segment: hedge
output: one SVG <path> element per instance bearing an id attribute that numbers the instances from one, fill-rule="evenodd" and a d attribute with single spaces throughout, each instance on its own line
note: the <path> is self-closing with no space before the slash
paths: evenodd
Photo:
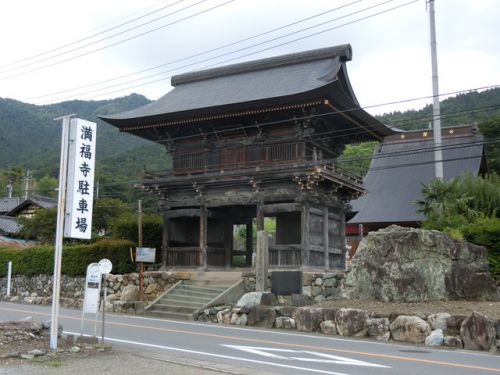
<path id="1" fill-rule="evenodd" d="M 101 259 L 106 258 L 110 260 L 113 264 L 112 274 L 121 274 L 135 271 L 136 267 L 130 258 L 130 248 L 134 246 L 130 241 L 122 240 L 102 240 L 91 244 L 67 245 L 63 246 L 61 273 L 70 276 L 85 276 L 87 265 L 91 263 L 97 262 Z M 38 246 L 24 249 L 0 248 L 0 276 L 4 277 L 7 272 L 7 265 L 8 261 L 12 261 L 12 274 L 31 276 L 41 274 L 45 274 L 52 275 L 54 266 L 54 246 Z"/>

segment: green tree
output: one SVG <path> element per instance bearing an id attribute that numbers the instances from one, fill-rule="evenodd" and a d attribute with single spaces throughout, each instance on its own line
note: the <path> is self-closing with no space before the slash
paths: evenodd
<path id="1" fill-rule="evenodd" d="M 56 178 L 45 175 L 36 182 L 36 185 L 35 190 L 36 194 L 49 197 L 55 197 L 57 194 L 56 188 L 58 187 L 58 181 Z"/>
<path id="2" fill-rule="evenodd" d="M 495 115 L 484 121 L 479 125 L 482 133 L 486 141 L 491 143 L 487 143 L 485 147 L 488 166 L 490 172 L 494 172 L 500 175 L 500 143 L 498 143 L 500 139 L 500 115 Z"/>
<path id="3" fill-rule="evenodd" d="M 18 218 L 18 221 L 23 227 L 18 235 L 22 238 L 36 240 L 45 243 L 49 243 L 53 242 L 55 238 L 56 227 L 57 207 L 45 209 L 39 209 L 32 218 Z"/>
<path id="4" fill-rule="evenodd" d="M 93 230 L 97 232 L 102 232 L 106 233 L 110 231 L 117 219 L 126 214 L 132 213 L 128 205 L 119 199 L 113 198 L 101 198 L 94 201 L 92 222 Z"/>
<path id="5" fill-rule="evenodd" d="M 448 181 L 436 179 L 429 184 L 423 186 L 422 191 L 423 199 L 416 202 L 418 211 L 425 214 L 426 218 L 421 225 L 429 229 L 435 229 L 443 231 L 458 239 L 464 239 L 487 248 L 491 273 L 500 281 L 500 177 L 494 174 L 484 178 L 467 174 Z"/>

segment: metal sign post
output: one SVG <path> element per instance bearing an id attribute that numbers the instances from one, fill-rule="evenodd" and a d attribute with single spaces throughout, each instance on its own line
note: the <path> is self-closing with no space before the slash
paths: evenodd
<path id="1" fill-rule="evenodd" d="M 66 188 L 67 167 L 69 140 L 69 131 L 70 117 L 73 115 L 69 115 L 54 120 L 62 119 L 62 133 L 59 176 L 58 197 L 57 222 L 55 243 L 54 268 L 52 302 L 51 327 L 50 334 L 50 349 L 57 349 L 58 327 L 59 302 L 60 290 L 61 269 L 63 238 L 64 216 Z"/>
<path id="2" fill-rule="evenodd" d="M 62 119 L 62 132 L 57 213 L 57 223 L 55 243 L 54 266 L 50 344 L 50 349 L 57 349 L 58 319 L 63 240 L 64 236 L 72 238 L 82 238 L 87 239 L 91 237 L 91 225 L 93 198 L 93 182 L 95 159 L 96 124 L 80 119 L 69 119 L 74 115 L 67 115 L 57 119 Z"/>

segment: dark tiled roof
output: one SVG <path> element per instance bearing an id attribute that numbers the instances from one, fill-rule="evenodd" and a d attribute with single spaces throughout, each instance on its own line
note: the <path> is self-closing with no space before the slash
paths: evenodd
<path id="1" fill-rule="evenodd" d="M 21 225 L 17 223 L 16 218 L 9 216 L 2 216 L 4 215 L 0 216 L 0 233 L 7 234 L 5 235 L 13 234 L 17 233 L 22 227 Z"/>
<path id="2" fill-rule="evenodd" d="M 170 84 L 176 88 L 156 101 L 136 109 L 103 118 L 107 120 L 137 118 L 186 111 L 201 108 L 214 107 L 296 94 L 314 89 L 327 84 L 327 79 L 321 80 L 322 76 L 334 78 L 341 66 L 340 56 L 343 60 L 350 59 L 351 53 L 350 46 L 335 47 L 281 56 L 232 65 L 173 76 Z"/>
<path id="3" fill-rule="evenodd" d="M 33 196 L 25 200 L 20 198 L 20 203 L 12 209 L 5 214 L 11 216 L 16 216 L 17 213 L 22 210 L 26 207 L 32 205 L 37 206 L 41 208 L 49 208 L 54 207 L 58 204 L 55 198 L 52 198 L 40 196 Z"/>
<path id="4" fill-rule="evenodd" d="M 354 224 L 417 222 L 422 220 L 423 216 L 417 213 L 414 202 L 421 199 L 422 184 L 428 184 L 434 177 L 434 161 L 433 140 L 420 138 L 403 141 L 385 141 L 376 149 L 368 172 L 364 180 L 364 185 L 368 193 L 350 203 L 354 212 L 358 213 L 348 222 Z M 483 137 L 479 134 L 470 133 L 466 135 L 459 135 L 442 138 L 444 179 L 448 180 L 465 172 L 470 172 L 477 176 L 480 172 L 483 160 Z"/>
<path id="5" fill-rule="evenodd" d="M 127 127 L 215 114 L 290 104 L 311 100 L 328 99 L 341 109 L 356 109 L 351 113 L 365 124 L 369 122 L 374 131 L 384 136 L 395 133 L 376 120 L 360 108 L 349 82 L 344 63 L 351 59 L 352 50 L 349 44 L 340 46 L 320 49 L 285 55 L 174 76 L 171 83 L 175 88 L 156 101 L 136 109 L 115 115 L 100 117 L 105 121 L 123 130 Z"/>
<path id="6" fill-rule="evenodd" d="M 22 202 L 24 201 L 24 198 L 16 197 L 12 198 L 0 198 L 0 215 L 6 213 L 10 211 L 16 207 Z"/>

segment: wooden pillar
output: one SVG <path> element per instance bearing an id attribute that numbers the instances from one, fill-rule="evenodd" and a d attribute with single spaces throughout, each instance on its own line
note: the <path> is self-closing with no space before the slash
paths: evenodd
<path id="1" fill-rule="evenodd" d="M 261 203 L 260 202 L 257 206 L 256 216 L 257 232 L 259 231 L 263 231 L 264 229 L 264 219 L 263 204 Z"/>
<path id="2" fill-rule="evenodd" d="M 268 236 L 267 232 L 263 231 L 257 231 L 257 238 L 256 261 L 256 292 L 262 292 L 267 291 L 268 283 L 269 252 L 268 249 Z"/>
<path id="3" fill-rule="evenodd" d="M 323 235 L 324 257 L 324 266 L 326 271 L 330 270 L 329 259 L 329 210 L 327 206 L 323 207 Z"/>
<path id="4" fill-rule="evenodd" d="M 231 268 L 232 262 L 233 238 L 233 224 L 231 220 L 229 219 L 225 219 L 224 222 L 224 238 L 225 260 L 225 267 L 227 268 Z"/>
<path id="5" fill-rule="evenodd" d="M 304 202 L 302 207 L 301 214 L 301 230 L 302 264 L 302 268 L 307 268 L 310 266 L 309 235 L 309 204 L 308 202 Z"/>
<path id="6" fill-rule="evenodd" d="M 207 209 L 205 205 L 201 205 L 200 208 L 200 223 L 199 227 L 200 231 L 199 240 L 199 251 L 200 257 L 199 266 L 205 270 L 207 269 Z"/>
<path id="7" fill-rule="evenodd" d="M 163 209 L 163 217 L 162 238 L 162 258 L 161 270 L 166 270 L 168 265 L 167 262 L 167 257 L 169 246 L 169 228 L 170 218 L 168 214 L 168 210 L 167 209 Z"/>
<path id="8" fill-rule="evenodd" d="M 345 227 L 345 212 L 342 208 L 340 211 L 340 218 L 339 226 L 340 248 L 342 253 L 341 258 L 341 266 L 344 270 L 346 266 L 346 248 Z"/>
<path id="9" fill-rule="evenodd" d="M 252 266 L 253 246 L 253 228 L 252 219 L 250 219 L 246 224 L 246 266 Z"/>

